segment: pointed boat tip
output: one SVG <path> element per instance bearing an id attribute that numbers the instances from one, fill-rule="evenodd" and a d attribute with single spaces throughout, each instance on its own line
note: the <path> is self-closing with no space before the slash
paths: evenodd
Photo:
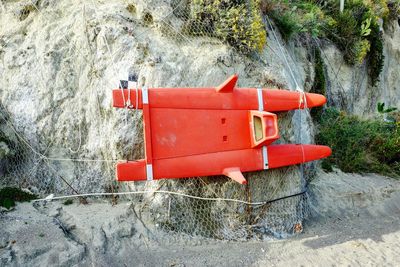
<path id="1" fill-rule="evenodd" d="M 329 157 L 332 153 L 332 151 L 330 147 L 323 145 L 317 145 L 318 147 L 319 154 L 321 157 L 322 158 Z"/>
<path id="2" fill-rule="evenodd" d="M 331 156 L 332 152 L 332 149 L 330 147 L 326 146 L 325 145 L 326 153 L 326 157 Z"/>
<path id="3" fill-rule="evenodd" d="M 307 98 L 307 105 L 309 108 L 321 106 L 327 103 L 327 99 L 324 95 L 312 93 L 307 93 L 306 96 L 307 94 L 306 100 Z"/>
<path id="4" fill-rule="evenodd" d="M 305 162 L 322 159 L 328 157 L 332 154 L 332 151 L 330 147 L 323 145 L 318 145 L 300 144 L 301 147 L 302 145 L 302 150 L 305 156 Z"/>

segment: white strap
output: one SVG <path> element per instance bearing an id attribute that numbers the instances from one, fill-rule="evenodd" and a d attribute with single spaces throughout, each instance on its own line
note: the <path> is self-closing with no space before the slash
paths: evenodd
<path id="1" fill-rule="evenodd" d="M 149 104 L 148 91 L 147 85 L 146 87 L 145 85 L 142 89 L 142 103 L 145 104 Z"/>
<path id="2" fill-rule="evenodd" d="M 148 181 L 152 181 L 153 179 L 153 171 L 152 164 L 146 164 L 146 171 L 147 179 Z"/>
<path id="3" fill-rule="evenodd" d="M 263 101 L 262 88 L 257 88 L 258 105 L 258 109 L 259 111 L 263 111 L 264 109 Z"/>
<path id="4" fill-rule="evenodd" d="M 262 149 L 263 161 L 263 165 L 264 169 L 269 169 L 268 162 L 268 155 L 267 146 L 263 146 Z"/>

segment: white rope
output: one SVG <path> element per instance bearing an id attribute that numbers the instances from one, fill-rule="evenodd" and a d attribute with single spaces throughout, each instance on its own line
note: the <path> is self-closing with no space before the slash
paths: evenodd
<path id="1" fill-rule="evenodd" d="M 300 110 L 302 106 L 303 103 L 303 109 L 307 109 L 308 108 L 306 94 L 301 88 L 296 88 L 296 91 L 300 92 L 299 93 L 299 104 L 298 109 Z"/>
<path id="2" fill-rule="evenodd" d="M 135 98 L 135 110 L 138 110 L 139 101 L 138 92 L 138 85 L 136 81 L 135 88 L 136 95 Z"/>
<path id="3" fill-rule="evenodd" d="M 151 194 L 158 193 L 181 196 L 190 198 L 194 199 L 212 201 L 223 201 L 239 203 L 249 205 L 263 205 L 267 203 L 268 203 L 268 201 L 262 202 L 250 202 L 236 199 L 224 198 L 217 198 L 201 197 L 182 193 L 163 190 L 157 190 L 153 191 L 131 191 L 127 192 L 107 193 L 90 193 L 82 194 L 68 195 L 49 198 L 45 198 L 33 200 L 33 202 L 47 201 L 52 200 L 57 200 L 73 198 L 81 197 L 98 196 L 104 196 L 127 195 L 142 194 L 151 193 Z"/>
<path id="4" fill-rule="evenodd" d="M 116 162 L 121 161 L 123 160 L 111 159 L 94 159 L 76 158 L 55 158 L 43 156 L 44 159 L 52 161 L 67 161 L 84 162 Z"/>

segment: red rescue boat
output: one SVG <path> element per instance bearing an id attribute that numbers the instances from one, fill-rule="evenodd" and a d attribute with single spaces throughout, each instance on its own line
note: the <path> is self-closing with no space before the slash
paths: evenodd
<path id="1" fill-rule="evenodd" d="M 221 85 L 215 88 L 163 88 L 117 89 L 113 90 L 113 107 L 124 108 L 143 109 L 143 115 L 145 147 L 145 159 L 117 163 L 116 177 L 118 181 L 137 181 L 144 180 L 182 178 L 198 176 L 225 175 L 242 184 L 247 183 L 241 172 L 262 170 L 298 164 L 323 158 L 331 155 L 331 150 L 328 146 L 294 144 L 276 145 L 271 145 L 279 136 L 277 124 L 277 116 L 271 112 L 292 110 L 306 107 L 310 108 L 323 105 L 326 101 L 325 97 L 319 94 L 305 93 L 295 91 L 262 89 L 258 88 L 235 88 L 238 77 L 234 75 Z"/>

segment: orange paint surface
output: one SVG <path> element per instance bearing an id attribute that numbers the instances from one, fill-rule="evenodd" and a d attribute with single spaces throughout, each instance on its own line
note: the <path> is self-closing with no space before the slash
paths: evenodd
<path id="1" fill-rule="evenodd" d="M 148 88 L 147 93 L 141 89 L 113 90 L 113 106 L 121 108 L 126 107 L 126 103 L 130 104 L 129 108 L 143 109 L 145 146 L 146 159 L 118 163 L 116 175 L 118 181 L 133 181 L 172 178 L 181 178 L 198 176 L 225 175 L 244 185 L 245 181 L 241 172 L 255 171 L 298 164 L 327 157 L 331 154 L 330 148 L 325 146 L 288 144 L 284 145 L 271 145 L 279 136 L 276 115 L 267 111 L 284 111 L 307 107 L 313 107 L 322 105 L 327 101 L 323 95 L 296 92 L 284 90 L 274 90 L 250 88 L 234 88 L 238 76 L 233 76 L 217 88 Z M 143 99 L 149 100 L 144 103 Z"/>

